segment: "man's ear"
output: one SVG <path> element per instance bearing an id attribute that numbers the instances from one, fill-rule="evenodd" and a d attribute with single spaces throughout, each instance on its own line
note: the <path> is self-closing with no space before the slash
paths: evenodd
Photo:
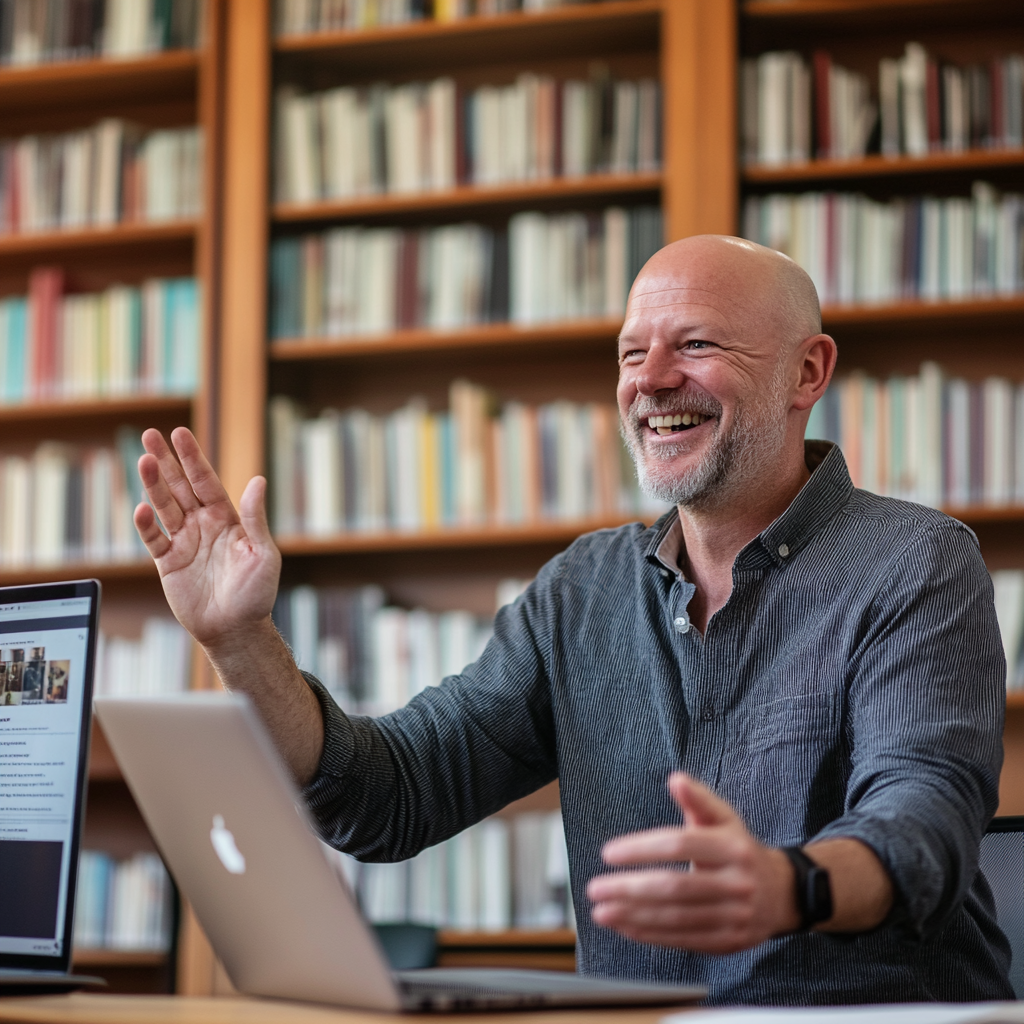
<path id="1" fill-rule="evenodd" d="M 828 386 L 835 368 L 837 357 L 837 347 L 833 338 L 825 334 L 817 334 L 802 342 L 795 353 L 797 361 L 797 387 L 792 402 L 792 407 L 799 410 L 808 410 L 821 398 Z"/>

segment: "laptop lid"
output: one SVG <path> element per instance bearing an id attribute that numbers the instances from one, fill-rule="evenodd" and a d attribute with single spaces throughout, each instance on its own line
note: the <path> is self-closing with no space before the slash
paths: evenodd
<path id="1" fill-rule="evenodd" d="M 165 697 L 98 698 L 95 711 L 144 818 L 183 894 L 187 897 L 234 985 L 245 993 L 384 1010 L 398 1010 L 402 1004 L 385 957 L 346 886 L 339 880 L 315 837 L 303 801 L 255 710 L 243 696 L 209 691 Z"/>
<path id="2" fill-rule="evenodd" d="M 88 768 L 93 680 L 100 596 L 98 580 L 0 588 L 0 969 L 67 971 L 70 963 L 78 856 L 84 813 L 84 794 Z"/>

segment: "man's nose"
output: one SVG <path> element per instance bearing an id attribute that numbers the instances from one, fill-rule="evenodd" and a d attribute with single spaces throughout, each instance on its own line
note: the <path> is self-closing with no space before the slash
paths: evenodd
<path id="1" fill-rule="evenodd" d="M 649 349 L 642 364 L 638 369 L 635 379 L 635 386 L 638 393 L 646 397 L 652 396 L 662 391 L 679 389 L 684 383 L 686 376 L 675 353 L 667 347 L 655 345 Z"/>

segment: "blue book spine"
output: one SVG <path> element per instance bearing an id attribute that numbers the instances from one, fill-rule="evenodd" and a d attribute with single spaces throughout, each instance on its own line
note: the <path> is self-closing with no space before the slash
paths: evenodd
<path id="1" fill-rule="evenodd" d="M 25 297 L 9 299 L 7 305 L 8 341 L 7 346 L 7 370 L 5 384 L 5 396 L 12 402 L 24 401 L 28 391 L 27 373 L 30 363 L 28 350 L 29 346 L 28 329 L 28 303 Z"/>

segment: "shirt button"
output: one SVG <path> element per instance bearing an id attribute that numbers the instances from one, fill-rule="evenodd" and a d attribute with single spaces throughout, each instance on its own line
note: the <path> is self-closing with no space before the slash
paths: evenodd
<path id="1" fill-rule="evenodd" d="M 688 631 L 690 624 L 688 618 L 684 616 L 681 616 L 674 619 L 674 626 L 677 632 L 681 634 L 685 633 Z"/>
<path id="2" fill-rule="evenodd" d="M 789 548 L 787 544 L 784 543 L 778 546 L 778 553 L 782 558 L 786 558 L 789 554 Z"/>
<path id="3" fill-rule="evenodd" d="M 670 576 L 670 572 L 666 569 L 662 569 L 660 570 L 659 570 L 662 577 L 667 578 Z"/>
<path id="4" fill-rule="evenodd" d="M 715 713 L 713 706 L 707 705 L 702 708 L 700 715 L 701 721 L 706 722 L 714 721 Z"/>

